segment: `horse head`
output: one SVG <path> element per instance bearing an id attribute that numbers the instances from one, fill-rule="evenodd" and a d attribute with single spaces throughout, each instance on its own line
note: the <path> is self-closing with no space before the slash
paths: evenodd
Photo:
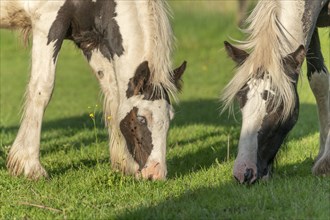
<path id="1" fill-rule="evenodd" d="M 173 108 L 171 104 L 169 91 L 163 85 L 157 86 L 152 83 L 150 69 L 147 61 L 144 61 L 137 67 L 133 77 L 129 79 L 126 91 L 126 100 L 121 102 L 119 109 L 118 118 L 120 130 L 125 140 L 128 152 L 134 160 L 136 166 L 138 170 L 136 174 L 148 179 L 165 179 L 167 171 L 165 162 L 166 148 L 166 142 L 170 121 L 174 117 Z M 174 70 L 171 74 L 173 83 L 179 91 L 181 87 L 181 78 L 186 66 L 186 61 L 180 67 Z"/>
<path id="2" fill-rule="evenodd" d="M 277 90 L 273 88 L 273 85 L 266 69 L 262 67 L 257 68 L 256 73 L 253 73 L 253 77 L 236 93 L 236 99 L 238 100 L 240 109 L 242 114 L 242 125 L 239 142 L 238 150 L 238 154 L 235 161 L 233 175 L 241 183 L 253 183 L 259 179 L 266 179 L 269 177 L 275 156 L 288 133 L 293 127 L 297 121 L 299 110 L 299 101 L 296 86 L 301 66 L 305 57 L 305 50 L 303 46 L 299 46 L 297 50 L 283 58 L 282 57 L 283 71 L 289 79 L 292 85 L 294 96 L 294 103 L 292 109 L 287 117 L 283 117 L 283 103 L 275 104 L 278 97 Z M 225 47 L 228 54 L 237 64 L 240 68 L 249 58 L 249 54 L 243 50 L 237 48 L 225 41 Z"/>

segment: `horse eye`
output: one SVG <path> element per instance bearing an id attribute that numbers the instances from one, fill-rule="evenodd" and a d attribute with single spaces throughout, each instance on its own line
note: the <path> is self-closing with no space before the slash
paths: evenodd
<path id="1" fill-rule="evenodd" d="M 275 95 L 275 92 L 271 90 L 264 90 L 261 94 L 262 99 L 266 100 L 264 101 L 269 100 L 267 99 L 271 96 L 269 95 Z"/>
<path id="2" fill-rule="evenodd" d="M 142 116 L 137 116 L 137 118 L 139 122 L 139 123 L 144 124 L 146 123 L 146 118 Z"/>

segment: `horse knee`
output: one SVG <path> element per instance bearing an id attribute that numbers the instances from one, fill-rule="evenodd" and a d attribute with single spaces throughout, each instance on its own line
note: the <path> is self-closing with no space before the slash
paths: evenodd
<path id="1" fill-rule="evenodd" d="M 30 85 L 28 89 L 27 96 L 28 102 L 33 100 L 37 102 L 38 104 L 47 105 L 49 101 L 53 91 L 54 85 L 53 83 L 44 83 L 41 85 Z"/>
<path id="2" fill-rule="evenodd" d="M 329 75 L 326 70 L 323 70 L 319 72 L 315 72 L 312 74 L 311 75 L 309 79 L 309 83 L 312 90 L 316 99 L 322 101 L 320 100 L 328 101 L 329 91 Z"/>

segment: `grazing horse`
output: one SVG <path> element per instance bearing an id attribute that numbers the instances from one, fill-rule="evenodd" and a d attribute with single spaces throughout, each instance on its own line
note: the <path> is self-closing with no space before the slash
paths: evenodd
<path id="1" fill-rule="evenodd" d="M 316 99 L 320 126 L 320 148 L 312 172 L 316 174 L 330 174 L 330 116 L 329 107 L 330 97 L 329 82 L 330 78 L 321 53 L 317 27 L 330 26 L 330 5 L 329 0 L 301 0 L 291 1 L 269 0 L 260 0 L 248 19 L 249 25 L 246 31 L 249 35 L 248 39 L 235 47 L 225 41 L 225 47 L 229 56 L 237 63 L 237 73 L 225 88 L 222 95 L 222 101 L 224 101 L 224 109 L 230 108 L 233 101 L 237 98 L 242 114 L 242 123 L 237 156 L 234 164 L 233 175 L 241 183 L 253 183 L 258 179 L 268 179 L 275 156 L 285 138 L 297 121 L 299 112 L 299 100 L 297 92 L 297 83 L 302 63 L 306 56 L 307 62 L 307 74 L 310 86 Z"/>
<path id="2" fill-rule="evenodd" d="M 29 178 L 36 179 L 48 175 L 39 160 L 41 125 L 45 109 L 50 100 L 54 86 L 56 62 L 64 39 L 72 40 L 81 50 L 92 68 L 104 94 L 104 113 L 106 117 L 111 116 L 111 120 L 108 124 L 110 140 L 110 157 L 113 168 L 147 179 L 162 179 L 166 177 L 167 170 L 165 158 L 167 134 L 170 120 L 173 116 L 173 110 L 169 99 L 181 88 L 181 78 L 186 66 L 186 61 L 176 70 L 171 70 L 171 58 L 173 36 L 168 17 L 168 8 L 165 1 L 155 0 L 133 1 L 107 0 L 59 0 L 55 1 L 33 0 L 22 0 L 6 1 L 0 0 L 0 28 L 21 28 L 26 35 L 31 32 L 33 36 L 32 45 L 32 66 L 31 75 L 26 93 L 25 109 L 17 136 L 12 145 L 8 157 L 7 166 L 11 175 L 18 175 L 23 174 Z"/>

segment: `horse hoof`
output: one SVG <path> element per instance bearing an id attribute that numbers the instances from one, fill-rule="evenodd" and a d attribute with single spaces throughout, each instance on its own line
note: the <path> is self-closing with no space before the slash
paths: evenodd
<path id="1" fill-rule="evenodd" d="M 7 162 L 7 167 L 9 171 L 10 174 L 14 176 L 18 176 L 22 174 L 29 179 L 33 180 L 37 180 L 43 178 L 43 177 L 48 178 L 48 175 L 46 171 L 40 163 L 39 160 L 23 159 L 20 158 L 17 153 L 15 154 L 9 154 Z"/>
<path id="2" fill-rule="evenodd" d="M 326 156 L 328 157 L 322 157 L 317 161 L 316 162 L 312 169 L 312 173 L 315 175 L 330 175 L 330 156 Z"/>

